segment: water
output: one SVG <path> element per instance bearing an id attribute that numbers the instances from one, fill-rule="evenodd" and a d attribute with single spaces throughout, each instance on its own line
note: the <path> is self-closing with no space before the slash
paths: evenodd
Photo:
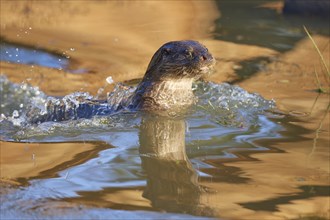
<path id="1" fill-rule="evenodd" d="M 87 205 L 90 197 L 95 201 L 101 200 L 104 194 L 109 194 L 113 190 L 138 190 L 143 196 L 154 204 L 152 210 L 162 209 L 166 211 L 206 216 L 214 216 L 217 210 L 202 201 L 209 195 L 208 189 L 197 180 L 201 178 L 210 181 L 217 178 L 216 174 L 211 174 L 209 170 L 218 170 L 215 166 L 204 161 L 208 160 L 231 159 L 238 158 L 232 150 L 267 151 L 267 148 L 257 145 L 253 141 L 264 137 L 271 138 L 281 137 L 279 133 L 283 128 L 265 116 L 265 111 L 275 109 L 274 101 L 266 100 L 257 94 L 251 94 L 239 87 L 226 84 L 217 84 L 209 82 L 202 82 L 195 84 L 193 90 L 199 101 L 185 118 L 152 117 L 135 111 L 97 116 L 88 119 L 70 120 L 62 122 L 47 122 L 36 124 L 27 123 L 25 114 L 28 106 L 41 107 L 51 98 L 37 88 L 24 83 L 16 84 L 9 81 L 5 76 L 0 76 L 0 83 L 2 98 L 1 140 L 28 143 L 71 143 L 92 144 L 96 146 L 103 145 L 92 158 L 86 159 L 75 165 L 57 170 L 55 176 L 44 179 L 18 180 L 27 183 L 25 187 L 13 193 L 1 195 L 9 202 L 13 196 L 23 197 L 16 203 L 7 202 L 2 206 L 11 210 L 21 206 L 25 209 L 38 209 L 41 202 L 46 201 L 52 206 L 53 201 L 63 202 L 69 201 Z M 92 96 L 77 92 L 68 96 L 72 98 L 83 96 L 93 100 Z M 89 217 L 99 209 L 84 209 Z M 127 89 L 118 90 L 119 86 L 115 93 L 127 93 Z M 26 207 L 25 203 L 30 200 L 35 201 Z M 33 154 L 32 159 L 37 161 L 39 157 Z M 71 213 L 63 215 L 68 217 Z"/>
<path id="2" fill-rule="evenodd" d="M 278 1 L 271 0 L 245 1 L 239 1 L 235 0 L 231 1 L 223 0 L 218 0 L 216 3 L 223 15 L 217 20 L 216 25 L 215 38 L 237 43 L 262 46 L 283 52 L 287 51 L 293 48 L 295 44 L 306 36 L 302 26 L 305 26 L 314 33 L 329 36 L 328 21 L 324 19 L 316 17 L 304 17 L 284 15 L 278 11 L 264 6 L 271 3 L 278 4 Z"/>
<path id="3" fill-rule="evenodd" d="M 60 55 L 52 53 L 35 48 L 19 46 L 17 45 L 4 42 L 0 41 L 0 60 L 3 61 L 19 64 L 36 65 L 59 69 L 66 69 L 68 66 L 70 57 Z"/>
<path id="4" fill-rule="evenodd" d="M 61 98 L 49 97 L 37 87 L 33 87 L 26 83 L 16 84 L 9 81 L 6 76 L 2 75 L 0 79 L 1 99 L 2 101 L 0 114 L 4 123 L 12 124 L 18 130 L 14 130 L 15 136 L 5 135 L 2 138 L 7 141 L 17 139 L 27 141 L 32 141 L 24 138 L 30 136 L 34 138 L 43 135 L 50 135 L 54 131 L 61 130 L 70 135 L 72 128 L 89 128 L 92 130 L 82 130 L 87 133 L 80 133 L 85 137 L 96 128 L 107 128 L 115 127 L 115 129 L 133 127 L 137 124 L 133 118 L 138 116 L 139 112 L 130 111 L 126 112 L 115 112 L 116 107 L 121 101 L 132 95 L 135 89 L 134 87 L 128 89 L 120 85 L 116 87 L 106 103 L 102 104 L 101 109 L 111 109 L 108 111 L 96 111 L 93 118 L 89 115 L 79 120 L 72 120 L 62 123 L 49 122 L 43 123 L 31 123 L 30 116 L 27 115 L 30 109 L 37 109 L 38 115 L 47 114 L 46 106 L 49 102 L 60 103 L 62 99 L 67 106 L 73 102 L 76 109 L 86 101 L 96 100 L 93 96 L 85 92 L 76 92 Z M 233 86 L 228 84 L 216 84 L 209 82 L 201 82 L 194 85 L 193 89 L 195 94 L 198 98 L 198 102 L 192 111 L 191 116 L 194 121 L 201 119 L 200 124 L 207 126 L 211 123 L 217 124 L 223 128 L 229 127 L 244 129 L 254 126 L 258 126 L 258 120 L 259 114 L 275 108 L 275 102 L 270 100 L 266 100 L 257 94 L 252 94 L 237 86 Z M 9 129 L 4 128 L 2 133 Z M 80 132 L 74 129 L 75 134 Z M 21 136 L 18 134 L 25 134 Z"/>
<path id="5" fill-rule="evenodd" d="M 266 7 L 267 4 L 279 4 L 277 0 L 239 1 L 235 0 L 231 1 L 225 0 L 218 0 L 216 3 L 222 15 L 216 20 L 214 36 L 217 39 L 244 45 L 255 45 L 275 50 L 282 53 L 292 50 L 297 43 L 307 36 L 303 28 L 304 26 L 312 33 L 326 36 L 330 35 L 328 19 L 309 16 L 304 17 L 300 16 L 284 15 L 274 8 Z M 240 68 L 235 69 L 235 73 L 238 78 L 230 83 L 237 83 L 243 81 L 259 71 L 265 70 L 265 65 L 273 61 L 270 57 L 264 56 L 260 56 L 249 60 L 245 60 L 239 63 Z"/>
<path id="6" fill-rule="evenodd" d="M 278 91 L 285 99 L 279 98 L 280 108 L 294 103 L 306 103 L 304 110 L 294 105 L 294 111 L 302 114 L 286 114 L 279 112 L 274 101 L 263 98 L 264 94 L 253 94 L 238 86 L 224 83 L 198 82 L 192 87 L 199 100 L 184 117 L 168 117 L 153 116 L 137 111 L 113 112 L 120 100 L 132 94 L 135 87 L 116 86 L 108 102 L 103 103 L 110 111 L 98 115 L 58 122 L 33 123 L 26 114 L 32 108 L 37 109 L 39 115 L 45 114 L 47 102 L 83 103 L 87 100 L 99 100 L 99 95 L 94 96 L 86 92 L 82 82 L 102 80 L 112 74 L 115 81 L 121 73 L 115 74 L 122 58 L 127 66 L 133 63 L 135 68 L 124 72 L 130 73 L 136 71 L 137 54 L 143 56 L 143 51 L 148 49 L 154 39 L 166 40 L 168 34 L 176 33 L 168 16 L 151 16 L 138 11 L 151 6 L 137 7 L 142 3 L 107 5 L 114 2 L 99 2 L 88 9 L 90 2 L 86 1 L 84 5 L 66 2 L 55 15 L 57 6 L 52 7 L 51 13 L 47 14 L 48 5 L 39 5 L 40 12 L 34 4 L 28 5 L 18 14 L 34 17 L 39 14 L 46 17 L 42 21 L 54 20 L 57 25 L 47 24 L 48 31 L 40 28 L 52 42 L 52 47 L 79 49 L 72 56 L 86 61 L 75 65 L 92 70 L 83 79 L 84 74 L 70 75 L 69 66 L 73 60 L 65 54 L 58 54 L 36 49 L 38 36 L 34 34 L 35 46 L 27 47 L 2 42 L 0 61 L 8 63 L 14 74 L 0 75 L 0 93 L 1 103 L 0 114 L 1 164 L 0 219 L 119 219 L 201 219 L 205 218 L 246 219 L 327 219 L 329 199 L 329 142 L 327 130 L 320 118 L 326 119 L 328 96 L 314 94 L 297 88 L 302 93 L 297 99 L 289 98 L 288 90 Z M 215 29 L 211 34 L 215 39 L 270 48 L 278 52 L 277 56 L 289 51 L 294 53 L 295 45 L 304 39 L 303 25 L 313 32 L 325 36 L 329 35 L 328 22 L 320 19 L 284 16 L 276 11 L 260 5 L 274 1 L 226 1 L 218 0 L 216 4 L 222 15 L 213 22 Z M 66 86 L 70 87 L 76 79 L 80 83 L 75 92 L 57 97 L 48 94 L 52 91 L 29 85 L 40 79 L 25 73 L 23 83 L 14 83 L 13 76 L 22 74 L 19 68 L 20 64 L 49 67 L 42 75 L 50 74 L 52 68 L 65 70 Z M 242 68 L 235 68 L 236 82 L 243 82 L 274 61 L 272 57 L 259 56 L 236 63 Z M 205 21 L 187 19 L 191 11 L 183 12 L 179 6 L 181 18 L 176 21 L 189 20 L 189 33 L 192 28 L 198 29 Z M 115 52 L 128 50 L 133 51 L 130 58 L 126 53 L 106 53 L 108 45 Z M 84 33 L 71 39 L 63 33 Z M 111 17 L 111 8 L 122 10 L 123 15 L 116 13 Z M 223 49 L 216 58 L 221 60 L 223 54 L 233 52 Z M 135 10 L 141 13 L 133 19 L 140 23 L 134 23 L 132 18 Z M 244 52 L 237 47 L 237 57 Z M 281 69 L 276 69 L 276 74 L 283 74 Z M 67 9 L 72 17 L 65 17 Z M 72 25 L 71 20 L 83 25 Z M 106 87 L 96 88 L 101 93 Z M 168 10 L 165 14 L 172 16 L 172 11 Z M 287 77 L 294 74 L 289 69 Z M 145 36 L 134 35 L 142 32 Z M 28 34 L 19 36 L 29 38 Z M 215 51 L 219 48 L 208 48 Z M 60 24 L 63 17 L 64 25 Z"/>

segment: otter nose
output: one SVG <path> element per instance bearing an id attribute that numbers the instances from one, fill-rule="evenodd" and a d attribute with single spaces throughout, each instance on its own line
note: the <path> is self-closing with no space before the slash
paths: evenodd
<path id="1" fill-rule="evenodd" d="M 202 53 L 199 57 L 200 61 L 205 62 L 213 62 L 213 58 L 211 54 L 205 53 L 203 55 Z"/>
<path id="2" fill-rule="evenodd" d="M 200 60 L 204 61 L 208 59 L 207 58 L 205 55 L 201 55 L 200 58 Z"/>

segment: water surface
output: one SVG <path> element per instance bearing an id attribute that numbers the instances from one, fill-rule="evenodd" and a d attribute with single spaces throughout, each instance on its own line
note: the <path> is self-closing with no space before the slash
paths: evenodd
<path id="1" fill-rule="evenodd" d="M 24 42 L 32 47 L 23 47 L 19 44 L 1 45 L 1 75 L 0 79 L 1 99 L 1 202 L 0 211 L 2 219 L 100 219 L 109 218 L 148 219 L 212 218 L 229 219 L 300 219 L 308 218 L 327 219 L 329 215 L 329 163 L 328 96 L 298 87 L 295 93 L 288 93 L 288 89 L 276 90 L 276 100 L 263 98 L 269 94 L 268 86 L 278 87 L 295 78 L 292 70 L 276 69 L 276 75 L 283 75 L 282 82 L 267 82 L 260 86 L 243 89 L 246 81 L 271 76 L 259 73 L 278 58 L 257 51 L 270 51 L 278 57 L 293 51 L 304 38 L 300 23 L 308 24 L 313 32 L 328 36 L 328 30 L 323 23 L 313 19 L 288 18 L 272 9 L 261 6 L 271 1 L 255 1 L 241 2 L 217 1 L 213 8 L 207 8 L 214 2 L 205 1 L 191 14 L 192 5 L 199 3 L 173 2 L 161 6 L 154 2 L 127 3 L 85 2 L 53 3 L 49 12 L 42 2 L 18 3 L 2 13 L 12 12 L 12 20 L 1 21 L 1 27 L 6 24 L 5 32 L 1 32 L 9 42 Z M 211 45 L 210 51 L 221 51 L 215 55 L 219 62 L 215 74 L 228 71 L 237 75 L 236 81 L 222 80 L 233 83 L 197 82 L 192 89 L 199 100 L 186 115 L 178 117 L 166 117 L 154 116 L 137 111 L 129 111 L 60 122 L 30 123 L 26 115 L 27 108 L 34 107 L 44 111 L 46 102 L 50 100 L 56 102 L 64 98 L 74 99 L 81 96 L 90 99 L 100 98 L 97 92 L 108 89 L 104 84 L 106 78 L 112 75 L 116 82 L 141 78 L 153 52 L 165 41 L 173 39 L 200 38 Z M 14 25 L 24 25 L 29 22 L 26 28 L 33 27 L 26 35 Z M 44 86 L 45 79 L 51 79 L 50 84 L 57 89 L 56 96 L 50 87 Z M 82 74 L 73 74 L 67 69 L 88 69 Z M 253 49 L 257 52 L 249 58 L 239 59 Z M 39 45 L 57 53 L 35 49 Z M 65 93 L 67 87 L 74 87 L 74 93 Z M 314 78 L 305 79 L 303 74 L 298 77 L 312 83 Z M 254 94 L 259 87 L 264 89 L 264 93 Z M 225 58 L 237 50 L 235 58 Z M 126 93 L 117 87 L 116 94 Z M 64 51 L 69 58 L 61 60 Z M 31 67 L 41 66 L 46 68 L 36 70 Z M 227 63 L 235 65 L 226 70 Z M 232 84 L 238 81 L 242 87 Z M 219 15 L 212 14 L 219 9 Z"/>

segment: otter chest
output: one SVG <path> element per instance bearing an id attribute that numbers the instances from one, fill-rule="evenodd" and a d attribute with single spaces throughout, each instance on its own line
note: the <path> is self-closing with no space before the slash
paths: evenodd
<path id="1" fill-rule="evenodd" d="M 181 79 L 179 80 L 174 80 L 158 82 L 154 83 L 146 89 L 142 97 L 142 108 L 147 109 L 147 108 L 168 109 L 178 107 L 184 107 L 193 104 L 195 100 L 194 96 L 191 89 L 192 85 L 192 79 Z"/>

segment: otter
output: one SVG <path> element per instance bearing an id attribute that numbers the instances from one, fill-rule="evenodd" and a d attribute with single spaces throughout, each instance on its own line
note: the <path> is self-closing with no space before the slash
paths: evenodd
<path id="1" fill-rule="evenodd" d="M 194 99 L 192 91 L 192 83 L 211 71 L 214 65 L 215 61 L 213 57 L 205 46 L 196 41 L 188 40 L 190 41 L 174 41 L 166 43 L 156 51 L 152 58 L 145 74 L 141 82 L 137 88 L 133 99 L 136 107 L 146 111 L 155 110 L 164 110 L 179 106 L 188 106 L 192 104 Z"/>
<path id="2" fill-rule="evenodd" d="M 145 74 L 142 80 L 138 85 L 132 96 L 125 100 L 121 100 L 119 104 L 116 102 L 116 108 L 110 105 L 109 99 L 106 101 L 90 100 L 82 98 L 74 101 L 63 100 L 49 101 L 46 105 L 46 113 L 41 113 L 40 109 L 33 108 L 28 111 L 27 116 L 29 122 L 36 123 L 40 123 L 46 121 L 59 121 L 83 118 L 89 118 L 95 115 L 106 115 L 123 109 L 140 110 L 149 112 L 161 111 L 178 108 L 184 108 L 194 103 L 194 96 L 192 90 L 192 83 L 210 72 L 214 68 L 215 60 L 206 47 L 197 41 L 188 40 L 182 41 L 172 41 L 165 44 L 159 48 L 153 56 L 148 66 Z"/>

